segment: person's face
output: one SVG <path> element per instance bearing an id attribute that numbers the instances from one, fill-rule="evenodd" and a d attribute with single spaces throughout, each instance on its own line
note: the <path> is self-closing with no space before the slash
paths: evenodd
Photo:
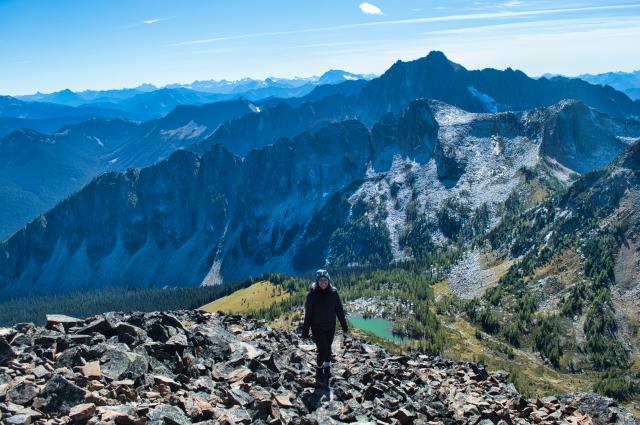
<path id="1" fill-rule="evenodd" d="M 318 281 L 318 283 L 321 289 L 324 290 L 326 289 L 329 283 L 328 279 L 325 277 L 321 277 Z"/>

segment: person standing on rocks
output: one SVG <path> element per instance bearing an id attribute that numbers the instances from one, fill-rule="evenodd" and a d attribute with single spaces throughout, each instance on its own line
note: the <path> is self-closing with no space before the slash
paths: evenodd
<path id="1" fill-rule="evenodd" d="M 328 387 L 330 379 L 331 354 L 331 346 L 334 338 L 337 316 L 344 332 L 348 334 L 348 327 L 343 307 L 337 290 L 331 283 L 331 279 L 327 270 L 321 269 L 316 272 L 316 278 L 310 289 L 305 302 L 305 315 L 302 330 L 302 338 L 306 340 L 309 336 L 309 329 L 311 329 L 317 349 L 317 356 L 316 379 L 319 385 Z"/>

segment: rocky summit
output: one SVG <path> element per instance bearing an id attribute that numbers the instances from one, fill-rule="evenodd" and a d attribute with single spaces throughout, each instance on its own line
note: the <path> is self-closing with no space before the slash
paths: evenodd
<path id="1" fill-rule="evenodd" d="M 383 348 L 354 337 L 336 337 L 334 376 L 329 389 L 315 388 L 313 374 L 315 347 L 292 333 L 269 327 L 265 321 L 197 311 L 147 313 L 109 313 L 84 319 L 49 314 L 45 328 L 24 323 L 0 330 L 0 422 L 8 424 L 85 424 L 300 423 L 459 423 L 504 424 L 545 423 L 634 423 L 629 413 L 610 400 L 591 394 L 568 394 L 540 399 L 524 399 L 507 380 L 506 372 L 490 373 L 482 366 L 472 363 L 459 363 L 425 355 L 391 356 Z"/>

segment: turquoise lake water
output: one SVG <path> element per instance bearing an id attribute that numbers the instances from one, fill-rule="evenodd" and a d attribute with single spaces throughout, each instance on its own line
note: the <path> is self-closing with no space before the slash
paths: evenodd
<path id="1" fill-rule="evenodd" d="M 407 341 L 407 340 L 393 334 L 392 331 L 393 322 L 392 321 L 380 318 L 365 318 L 355 315 L 349 315 L 348 320 L 352 326 L 375 335 L 397 343 L 402 343 Z"/>

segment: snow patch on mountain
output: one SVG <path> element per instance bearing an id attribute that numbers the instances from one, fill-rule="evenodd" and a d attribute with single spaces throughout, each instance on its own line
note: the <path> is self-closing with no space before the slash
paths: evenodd
<path id="1" fill-rule="evenodd" d="M 628 145 L 630 145 L 639 139 L 637 137 L 633 137 L 617 136 L 617 139 Z"/>
<path id="2" fill-rule="evenodd" d="M 472 86 L 466 87 L 472 95 L 476 98 L 483 104 L 486 111 L 493 113 L 498 112 L 498 105 L 494 99 L 490 96 L 486 94 L 481 92 Z"/>
<path id="3" fill-rule="evenodd" d="M 101 140 L 101 139 L 95 136 L 89 136 L 94 140 L 95 140 L 98 145 L 98 146 L 103 147 L 104 147 L 104 143 Z"/>
<path id="4" fill-rule="evenodd" d="M 496 134 L 491 130 L 496 118 L 495 114 L 474 114 L 434 101 L 436 119 L 439 125 L 437 149 L 447 153 L 441 157 L 437 155 L 422 163 L 408 157 L 395 156 L 388 170 L 375 171 L 370 167 L 363 183 L 350 198 L 351 204 L 361 198 L 370 206 L 378 205 L 385 210 L 385 222 L 390 235 L 390 242 L 394 260 L 401 261 L 407 257 L 398 241 L 407 221 L 406 209 L 410 201 L 415 198 L 420 214 L 433 223 L 437 223 L 437 214 L 448 199 L 454 199 L 472 211 L 486 204 L 490 213 L 490 228 L 498 224 L 497 207 L 505 201 L 521 181 L 520 170 L 524 167 L 532 167 L 540 162 L 539 140 L 531 140 L 513 131 L 513 137 L 507 137 Z M 464 170 L 457 181 L 449 180 L 449 176 L 442 174 L 444 160 L 460 162 Z M 518 127 L 520 121 L 512 119 L 513 115 L 498 115 L 506 129 L 503 133 L 510 134 L 510 126 Z M 444 236 L 437 232 L 433 235 L 436 243 L 446 242 Z M 397 186 L 393 194 L 391 188 L 394 182 Z"/>

